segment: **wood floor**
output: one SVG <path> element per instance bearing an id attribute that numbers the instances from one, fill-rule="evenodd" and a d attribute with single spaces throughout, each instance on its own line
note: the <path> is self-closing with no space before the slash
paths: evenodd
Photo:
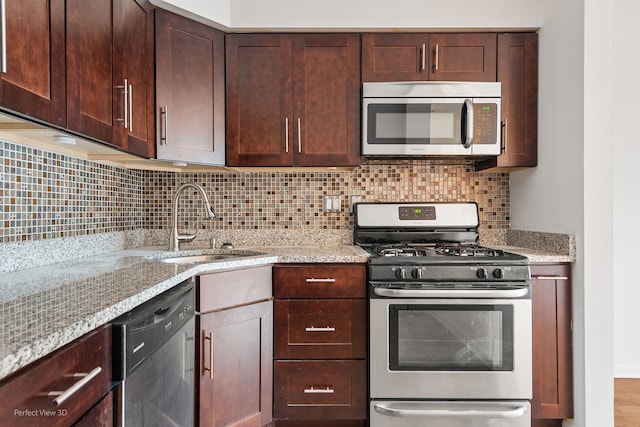
<path id="1" fill-rule="evenodd" d="M 640 426 L 640 379 L 615 378 L 615 427 L 636 427 Z"/>

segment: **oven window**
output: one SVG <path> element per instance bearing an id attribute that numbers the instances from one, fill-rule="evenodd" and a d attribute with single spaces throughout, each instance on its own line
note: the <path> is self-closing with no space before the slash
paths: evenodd
<path id="1" fill-rule="evenodd" d="M 414 104 L 384 104 L 372 103 L 367 106 L 368 122 L 367 134 L 369 143 L 374 144 L 461 144 L 460 131 L 461 127 L 461 104 L 418 103 Z"/>
<path id="2" fill-rule="evenodd" d="M 444 371 L 511 371 L 513 367 L 513 305 L 397 305 L 391 304 L 389 310 L 389 370 Z"/>

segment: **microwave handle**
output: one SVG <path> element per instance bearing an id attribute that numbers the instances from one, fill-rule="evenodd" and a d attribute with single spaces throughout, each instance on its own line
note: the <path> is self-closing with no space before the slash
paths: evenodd
<path id="1" fill-rule="evenodd" d="M 465 148 L 470 148 L 473 142 L 474 118 L 473 103 L 471 99 L 465 99 L 462 109 L 462 132 L 462 143 Z"/>

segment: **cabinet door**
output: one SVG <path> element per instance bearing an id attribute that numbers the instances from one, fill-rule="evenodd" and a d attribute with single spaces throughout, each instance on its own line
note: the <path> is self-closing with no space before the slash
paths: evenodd
<path id="1" fill-rule="evenodd" d="M 533 365 L 533 398 L 531 402 L 532 419 L 561 419 L 573 417 L 571 310 L 571 292 L 570 267 L 567 263 L 560 265 L 532 265 L 531 270 L 532 275 Z"/>
<path id="2" fill-rule="evenodd" d="M 156 10 L 156 105 L 155 112 L 158 123 L 156 148 L 158 159 L 171 160 L 209 164 L 224 164 L 225 153 L 224 132 L 224 37 L 223 33 L 210 27 L 162 10 Z"/>
<path id="3" fill-rule="evenodd" d="M 429 80 L 454 81 L 496 81 L 496 33 L 463 33 L 459 34 L 449 33 L 439 33 L 430 35 L 429 40 L 431 65 L 429 69 Z"/>
<path id="4" fill-rule="evenodd" d="M 293 35 L 293 46 L 294 140 L 294 166 L 350 166 L 359 164 L 360 150 L 360 53 L 359 35 L 355 34 L 317 34 L 313 35 Z"/>
<path id="5" fill-rule="evenodd" d="M 259 427 L 270 423 L 272 418 L 272 396 L 273 328 L 272 323 L 273 303 L 271 301 L 205 314 L 199 315 L 200 327 L 199 407 L 200 425 L 204 426 L 219 427 L 226 426 Z"/>
<path id="6" fill-rule="evenodd" d="M 429 38 L 429 34 L 401 34 L 379 33 L 367 33 L 362 35 L 362 82 L 408 81 L 417 81 L 428 80 L 430 56 L 427 51 Z"/>
<path id="7" fill-rule="evenodd" d="M 111 0 L 66 0 L 67 58 L 67 121 L 69 130 L 112 144 L 114 119 L 113 112 L 113 103 L 116 90 L 113 86 L 113 61 L 112 10 Z"/>
<path id="8" fill-rule="evenodd" d="M 113 85 L 115 89 L 113 111 L 117 121 L 114 127 L 114 144 L 121 147 L 126 151 L 152 158 L 155 149 L 153 109 L 154 97 L 154 54 L 153 50 L 154 26 L 152 9 L 148 2 L 132 0 L 113 0 L 114 68 L 114 78 Z M 124 88 L 125 79 L 127 83 L 126 100 Z"/>
<path id="9" fill-rule="evenodd" d="M 294 129 L 292 81 L 291 69 L 292 65 L 291 35 L 247 34 L 229 34 L 226 38 L 227 112 L 227 166 L 291 166 L 293 162 L 294 144 L 293 133 Z"/>
<path id="10" fill-rule="evenodd" d="M 20 1 L 6 1 L 6 73 L 0 74 L 0 105 L 5 108 L 62 127 L 66 126 L 65 77 L 65 4 L 64 0 L 22 0 Z"/>

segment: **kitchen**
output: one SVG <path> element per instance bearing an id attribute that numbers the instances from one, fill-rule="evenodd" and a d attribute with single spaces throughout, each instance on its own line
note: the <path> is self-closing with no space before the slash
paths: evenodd
<path id="1" fill-rule="evenodd" d="M 308 13 L 279 14 L 278 4 L 270 4 L 270 10 L 257 12 L 255 4 L 234 2 L 233 22 L 227 17 L 231 9 L 204 11 L 204 15 L 235 28 L 357 27 L 374 28 L 396 27 L 407 28 L 475 27 L 486 28 L 542 28 L 540 35 L 540 151 L 539 166 L 535 170 L 515 172 L 508 177 L 508 195 L 485 177 L 463 189 L 481 198 L 490 185 L 496 193 L 485 200 L 500 200 L 500 205 L 494 205 L 495 213 L 483 214 L 480 223 L 500 229 L 507 223 L 499 213 L 505 198 L 510 210 L 511 228 L 576 234 L 578 247 L 577 261 L 573 271 L 574 289 L 574 360 L 577 425 L 611 425 L 612 398 L 603 398 L 603 390 L 612 397 L 613 357 L 606 349 L 612 347 L 613 303 L 612 287 L 602 285 L 611 281 L 613 260 L 603 255 L 602 247 L 612 249 L 611 230 L 613 221 L 609 207 L 633 203 L 633 199 L 621 196 L 608 203 L 612 188 L 626 188 L 632 180 L 616 176 L 615 187 L 611 181 L 611 151 L 602 141 L 632 141 L 634 137 L 624 138 L 613 132 L 612 124 L 581 115 L 609 106 L 611 94 L 599 92 L 611 88 L 601 82 L 612 82 L 611 71 L 590 55 L 597 51 L 610 54 L 608 49 L 596 49 L 611 44 L 613 27 L 604 26 L 602 17 L 613 14 L 608 5 L 593 2 L 555 5 L 550 2 L 521 2 L 504 9 L 502 3 L 480 10 L 466 3 L 463 8 L 469 10 L 469 18 L 453 18 L 449 6 L 438 6 L 418 23 L 415 14 L 397 16 L 399 12 L 386 5 L 378 5 L 384 13 L 363 11 L 361 7 L 340 16 L 352 16 L 353 23 L 336 22 L 336 17 L 311 8 Z M 117 208 L 128 214 L 122 222 L 135 224 L 126 239 L 141 239 L 139 230 L 148 219 L 130 211 L 128 203 L 142 191 L 138 186 L 143 177 L 136 172 L 125 172 L 127 195 L 117 195 Z M 280 186 L 271 186 L 269 175 L 260 175 L 238 184 L 238 189 L 256 188 L 274 199 L 258 207 L 275 226 L 281 220 L 276 205 L 289 203 L 276 197 Z M 432 193 L 417 186 L 419 198 L 456 191 L 458 180 L 465 182 L 464 167 L 452 166 L 447 172 L 436 170 L 437 177 L 430 176 L 430 168 L 416 173 L 430 185 L 438 180 L 443 185 Z M 300 203 L 300 213 L 291 219 L 316 228 L 331 227 L 349 219 L 319 216 L 309 219 L 307 203 Z M 382 184 L 385 173 L 398 182 L 415 182 L 415 172 L 384 166 L 373 166 L 368 178 L 379 178 Z M 413 195 L 415 190 L 399 185 L 390 190 L 374 181 L 369 190 L 372 198 L 387 200 Z M 564 99 L 584 99 L 585 111 L 567 110 L 562 107 Z M 617 275 L 634 265 L 632 261 L 623 263 L 616 257 L 616 292 L 620 283 L 634 280 L 617 280 Z M 629 218 L 627 226 L 617 231 L 616 246 L 635 239 L 621 240 L 633 228 Z M 55 257 L 58 250 L 64 250 L 65 241 L 50 244 L 47 256 Z M 155 199 L 163 214 L 168 215 L 168 197 Z M 113 182 L 113 176 L 124 172 L 109 168 L 102 172 L 108 182 Z M 268 240 L 279 239 L 285 227 L 273 227 L 267 231 L 273 236 Z M 152 173 L 152 178 L 160 189 L 167 177 L 160 173 Z M 233 215 L 232 208 L 223 208 L 216 222 Z M 621 154 L 617 161 L 630 162 L 631 155 Z M 634 14 L 621 12 L 614 17 L 621 20 Z M 585 160 L 574 167 L 576 152 Z M 630 164 L 628 168 L 616 167 L 616 175 L 633 168 Z M 634 61 L 624 55 L 618 55 L 615 61 Z M 613 209 L 620 216 L 633 211 L 624 209 Z M 584 46 L 584 57 L 579 53 L 571 46 Z M 185 180 L 201 181 L 200 176 L 184 176 Z M 614 70 L 632 69 L 623 62 Z M 616 332 L 625 325 L 624 319 L 616 324 Z M 584 139 L 568 129 L 579 129 Z M 620 33 L 630 26 L 615 26 Z M 488 206 L 489 202 L 478 199 L 480 206 Z M 615 41 L 626 40 L 616 32 Z M 80 173 L 96 173 L 90 167 Z M 307 177 L 303 177 L 299 185 L 305 187 Z M 591 319 L 599 319 L 598 325 L 590 325 Z M 72 226 L 77 219 L 71 213 L 70 222 Z M 249 198 L 255 203 L 261 203 L 249 193 Z M 226 185 L 220 185 L 221 191 L 229 191 Z M 574 76 L 584 74 L 584 82 Z M 622 132 L 625 127 L 616 127 L 616 132 Z M 626 311 L 615 309 L 616 316 Z M 346 177 L 345 188 L 352 184 Z M 238 236 L 230 239 L 241 244 Z M 163 221 L 154 215 L 151 221 Z M 286 11 L 286 1 L 279 6 Z"/>

